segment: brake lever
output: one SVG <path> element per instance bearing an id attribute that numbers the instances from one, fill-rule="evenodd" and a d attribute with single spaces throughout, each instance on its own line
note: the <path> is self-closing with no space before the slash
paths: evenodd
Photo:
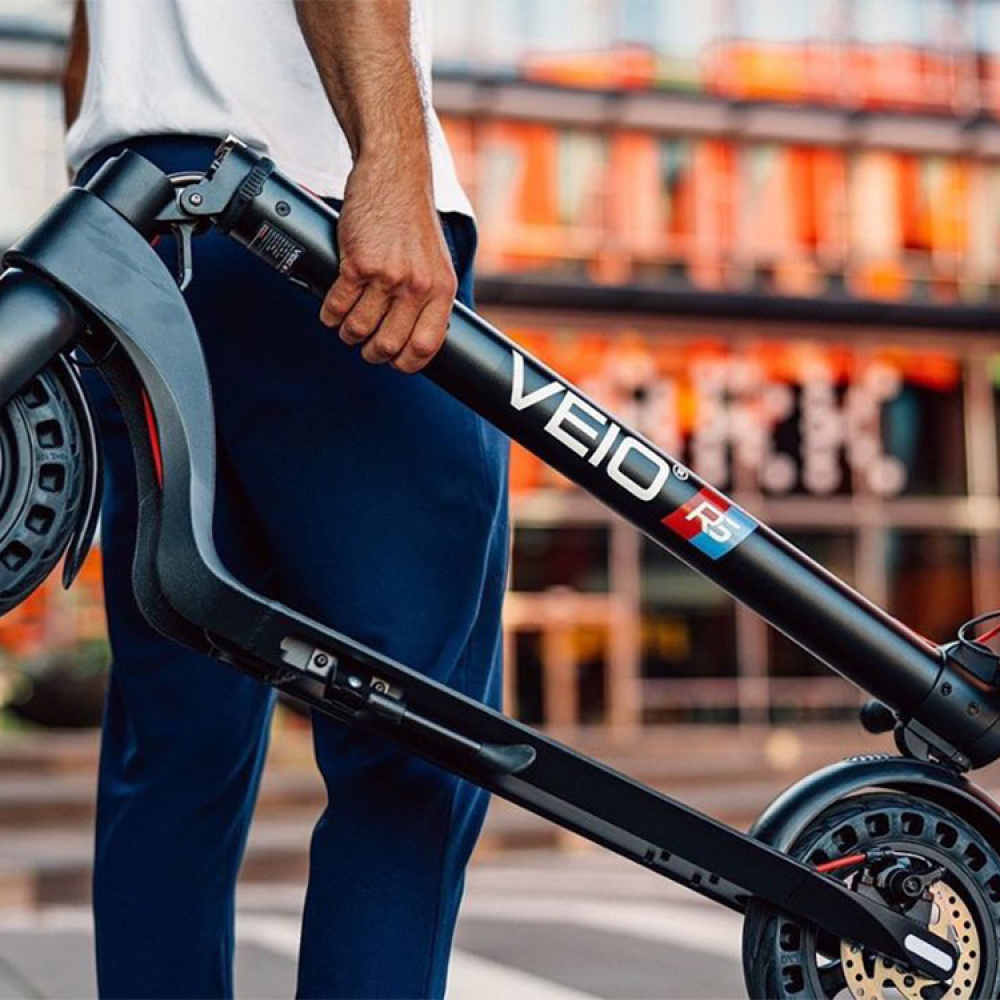
<path id="1" fill-rule="evenodd" d="M 177 271 L 176 278 L 180 291 L 184 292 L 190 284 L 193 278 L 193 261 L 192 242 L 196 227 L 196 223 L 174 223 L 170 228 L 175 239 L 177 251 Z"/>
<path id="2" fill-rule="evenodd" d="M 176 243 L 176 279 L 179 289 L 183 292 L 190 284 L 194 277 L 192 242 L 194 236 L 208 228 L 210 220 L 193 216 L 186 208 L 182 199 L 186 192 L 202 183 L 206 176 L 204 172 L 174 173 L 169 178 L 174 188 L 174 198 L 159 214 L 156 220 L 161 233 L 172 235 Z"/>

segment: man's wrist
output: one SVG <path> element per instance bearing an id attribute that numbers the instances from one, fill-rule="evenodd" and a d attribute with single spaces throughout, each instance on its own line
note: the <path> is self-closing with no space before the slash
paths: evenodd
<path id="1" fill-rule="evenodd" d="M 376 123 L 360 124 L 350 144 L 355 162 L 370 164 L 393 164 L 396 171 L 405 166 L 409 171 L 430 175 L 432 168 L 428 133 L 422 119 L 419 124 L 413 123 L 404 127 L 398 120 L 383 124 Z"/>
<path id="2" fill-rule="evenodd" d="M 416 148 L 408 149 L 389 142 L 382 144 L 374 143 L 361 149 L 354 163 L 354 171 L 385 184 L 387 195 L 405 191 L 410 198 L 426 195 L 429 201 L 433 204 L 433 173 L 429 150 Z"/>

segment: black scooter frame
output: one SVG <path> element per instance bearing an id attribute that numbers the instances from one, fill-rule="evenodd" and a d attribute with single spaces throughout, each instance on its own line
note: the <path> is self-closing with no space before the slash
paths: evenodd
<path id="1" fill-rule="evenodd" d="M 0 354 L 0 404 L 8 400 L 59 350 L 84 342 L 102 364 L 129 424 L 139 477 L 140 529 L 133 577 L 140 606 L 153 624 L 170 637 L 232 663 L 337 718 L 391 739 L 408 750 L 738 911 L 753 897 L 938 980 L 952 973 L 956 950 L 924 926 L 785 855 L 781 829 L 801 819 L 801 806 L 838 788 L 862 788 L 853 766 L 797 797 L 785 795 L 761 840 L 743 835 L 246 588 L 223 567 L 213 543 L 215 436 L 211 390 L 197 333 L 174 278 L 147 245 L 150 237 L 173 226 L 186 247 L 192 230 L 215 224 L 315 294 L 326 290 L 336 271 L 336 214 L 235 140 L 229 140 L 204 178 L 178 187 L 141 157 L 129 152 L 108 164 L 85 189 L 73 189 L 4 257 L 11 271 L 0 280 L 0 331 L 15 316 L 25 348 Z M 994 678 L 912 633 L 621 424 L 466 308 L 456 305 L 447 343 L 426 373 L 430 378 L 599 498 L 676 555 L 744 601 L 839 672 L 869 690 L 898 712 L 900 744 L 912 757 L 882 758 L 870 784 L 918 791 L 961 810 L 1000 843 L 1000 811 L 958 773 L 959 767 L 978 766 L 1000 757 L 1000 698 Z M 32 276 L 31 295 L 46 297 L 34 329 L 3 286 Z M 81 314 L 89 330 L 66 318 Z"/>

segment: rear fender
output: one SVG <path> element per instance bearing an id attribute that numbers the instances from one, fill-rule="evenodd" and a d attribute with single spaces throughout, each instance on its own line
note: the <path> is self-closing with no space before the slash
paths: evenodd
<path id="1" fill-rule="evenodd" d="M 750 835 L 786 853 L 815 817 L 838 801 L 848 796 L 871 790 L 892 790 L 938 804 L 971 823 L 1000 851 L 1000 806 L 987 794 L 963 776 L 948 768 L 935 764 L 902 757 L 872 755 L 846 759 L 812 774 L 789 788 L 770 804 L 751 829 Z"/>

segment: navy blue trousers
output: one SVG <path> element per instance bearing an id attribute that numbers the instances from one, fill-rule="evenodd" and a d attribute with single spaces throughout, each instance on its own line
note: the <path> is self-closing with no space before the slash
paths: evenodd
<path id="1" fill-rule="evenodd" d="M 427 380 L 367 364 L 318 321 L 319 303 L 222 235 L 195 240 L 195 278 L 186 296 L 201 336 L 215 393 L 219 448 L 217 543 L 226 565 L 246 583 L 478 700 L 497 706 L 501 687 L 500 613 L 507 558 L 506 444 L 502 436 Z M 102 426 L 108 468 L 103 524 L 106 604 L 113 659 L 100 762 L 94 900 L 99 988 L 104 998 L 212 998 L 231 996 L 235 884 L 266 752 L 273 693 L 255 681 L 161 637 L 143 619 L 132 596 L 130 573 L 136 525 L 134 471 L 124 425 L 102 380 L 95 376 L 88 383 Z M 329 796 L 312 838 L 298 977 L 299 997 L 441 997 L 466 864 L 481 827 L 488 798 L 480 790 L 371 737 L 316 714 L 313 720 L 315 753 Z M 214 141 L 174 137 L 137 140 L 129 144 L 168 171 L 199 169 L 210 163 Z M 461 215 L 441 217 L 460 281 L 460 299 L 470 301 L 475 227 Z M 84 180 L 113 151 L 107 150 L 85 167 Z M 172 263 L 172 240 L 157 248 Z"/>

